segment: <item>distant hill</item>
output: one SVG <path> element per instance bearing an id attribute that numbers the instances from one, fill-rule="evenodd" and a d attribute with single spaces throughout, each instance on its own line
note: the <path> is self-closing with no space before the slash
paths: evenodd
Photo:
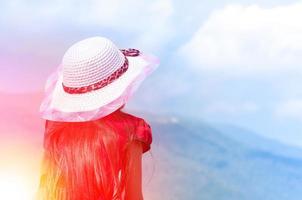
<path id="1" fill-rule="evenodd" d="M 149 154 L 145 155 L 145 161 L 144 165 L 145 173 L 144 186 L 147 199 L 184 200 L 252 200 L 258 199 L 265 200 L 300 200 L 302 195 L 302 161 L 301 156 L 297 153 L 302 153 L 301 149 L 280 144 L 274 141 L 262 138 L 246 130 L 233 126 L 228 126 L 213 127 L 201 121 L 176 117 L 158 117 L 139 114 L 146 117 L 152 125 L 153 129 L 154 142 L 152 148 L 152 158 Z"/>

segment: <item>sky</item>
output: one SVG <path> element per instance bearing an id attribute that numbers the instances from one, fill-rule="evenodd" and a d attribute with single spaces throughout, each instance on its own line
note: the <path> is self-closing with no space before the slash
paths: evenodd
<path id="1" fill-rule="evenodd" d="M 205 1 L 156 0 L 152 1 L 116 0 L 107 1 L 101 0 L 73 1 L 69 0 L 61 1 L 30 1 L 13 0 L 0 2 L 0 45 L 0 91 L 4 93 L 26 93 L 43 91 L 44 83 L 47 76 L 59 64 L 64 53 L 70 45 L 79 40 L 96 35 L 108 37 L 121 48 L 133 47 L 156 55 L 161 59 L 161 64 L 157 71 L 148 77 L 129 103 L 129 107 L 160 113 L 172 113 L 201 119 L 210 123 L 222 123 L 231 124 L 246 128 L 266 137 L 288 144 L 302 147 L 302 78 L 302 25 L 299 20 L 302 16 L 302 1 L 293 1 L 269 0 L 264 2 L 259 0 Z"/>

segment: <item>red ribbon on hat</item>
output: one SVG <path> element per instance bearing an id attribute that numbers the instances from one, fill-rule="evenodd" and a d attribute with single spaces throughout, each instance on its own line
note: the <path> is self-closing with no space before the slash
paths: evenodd
<path id="1" fill-rule="evenodd" d="M 127 49 L 121 49 L 121 51 L 125 56 L 129 56 L 134 57 L 140 55 L 140 51 L 136 49 L 129 48 Z"/>
<path id="2" fill-rule="evenodd" d="M 126 72 L 128 68 L 129 62 L 126 56 L 135 57 L 140 55 L 140 51 L 136 49 L 128 48 L 130 49 L 120 49 L 120 51 L 124 54 L 125 58 L 125 61 L 122 66 L 110 75 L 107 77 L 93 84 L 87 86 L 77 87 L 71 87 L 65 86 L 62 82 L 62 84 L 64 91 L 70 94 L 81 94 L 85 93 L 102 88 L 111 83 L 115 80 L 119 78 L 120 76 Z"/>

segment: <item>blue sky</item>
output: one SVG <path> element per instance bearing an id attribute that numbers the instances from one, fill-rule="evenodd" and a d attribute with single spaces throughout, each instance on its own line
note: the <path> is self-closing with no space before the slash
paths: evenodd
<path id="1" fill-rule="evenodd" d="M 155 73 L 147 79 L 128 106 L 155 112 L 180 114 L 199 118 L 214 123 L 230 123 L 250 129 L 261 135 L 275 139 L 288 144 L 302 146 L 302 78 L 302 26 L 299 21 L 302 17 L 302 1 L 242 1 L 181 1 L 177 0 L 131 1 L 112 0 L 108 1 L 98 0 L 78 1 L 16 1 L 1 1 L 0 24 L 1 28 L 0 39 L 2 46 L 0 50 L 1 91 L 38 91 L 42 89 L 46 77 L 59 62 L 65 50 L 74 42 L 89 36 L 102 35 L 110 38 L 121 47 L 135 47 L 152 53 L 160 57 L 161 65 Z M 19 89 L 12 87 L 17 79 L 21 83 Z M 18 72 L 16 79 L 10 78 Z"/>

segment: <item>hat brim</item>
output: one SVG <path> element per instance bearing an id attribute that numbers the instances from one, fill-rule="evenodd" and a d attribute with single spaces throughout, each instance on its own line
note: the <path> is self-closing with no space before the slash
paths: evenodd
<path id="1" fill-rule="evenodd" d="M 40 106 L 40 111 L 42 118 L 55 121 L 70 121 L 70 122 L 94 120 L 105 116 L 113 112 L 126 103 L 144 79 L 158 67 L 159 63 L 159 59 L 153 55 L 142 54 L 134 57 L 128 56 L 129 64 L 127 71 L 118 78 L 106 86 L 102 88 L 81 94 L 71 94 L 67 93 L 63 90 L 62 83 L 63 78 L 62 75 L 62 66 L 59 66 L 55 72 L 47 79 L 45 90 L 45 96 Z"/>

